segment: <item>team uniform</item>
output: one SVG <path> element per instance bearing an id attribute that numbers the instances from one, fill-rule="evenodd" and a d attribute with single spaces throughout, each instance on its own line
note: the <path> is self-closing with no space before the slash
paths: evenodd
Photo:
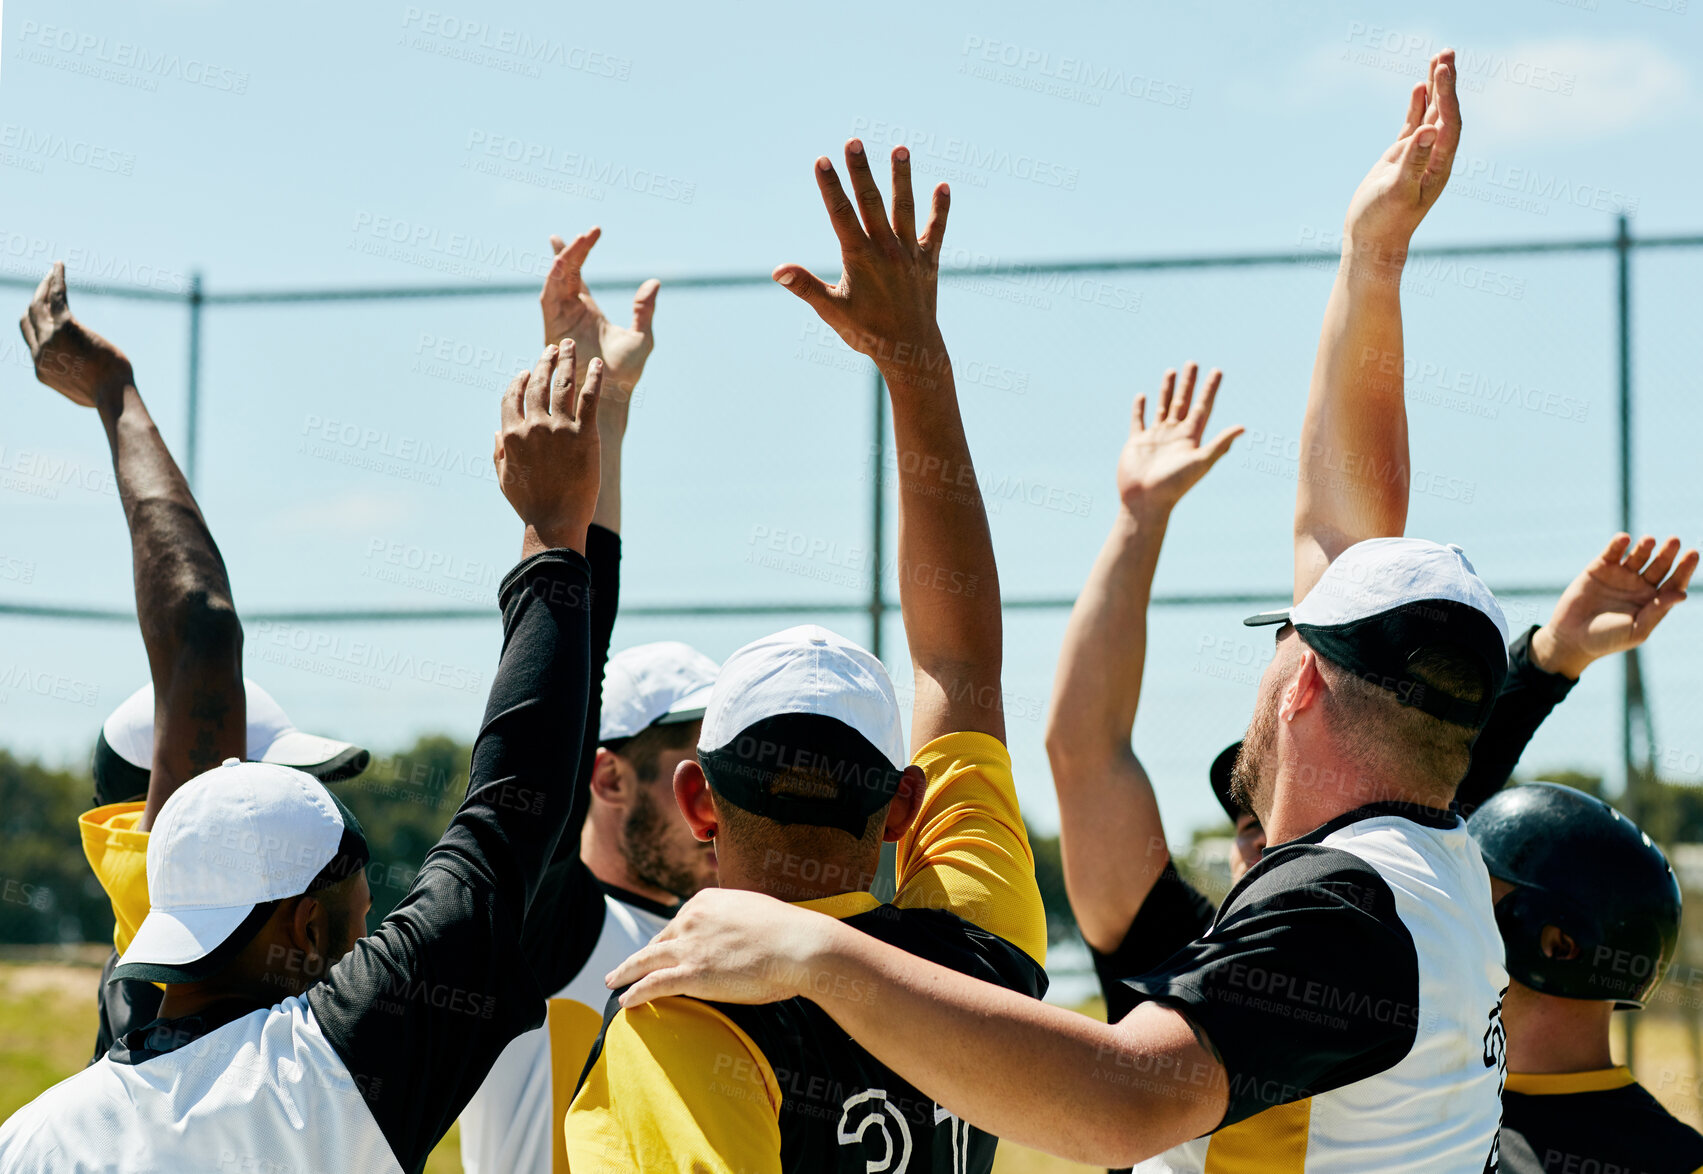
<path id="1" fill-rule="evenodd" d="M 1649 1092 L 1636 1082 L 1626 1067 L 1554 1075 L 1509 1073 L 1505 1089 L 1501 1152 L 1503 1174 L 1553 1174 L 1557 1171 L 1638 1174 L 1695 1174 L 1703 1169 L 1703 1134 L 1673 1117 Z"/>
<path id="2" fill-rule="evenodd" d="M 1504 1056 L 1500 1009 L 1507 982 L 1484 864 L 1457 814 L 1383 802 L 1348 812 L 1299 839 L 1271 848 L 1230 892 L 1209 931 L 1154 971 L 1127 981 L 1139 1001 L 1155 1000 L 1184 1012 L 1217 1049 L 1229 1079 L 1229 1107 L 1217 1130 L 1135 1167 L 1150 1174 L 1248 1169 L 1325 1174 L 1368 1171 L 1477 1174 L 1494 1169 Z"/>
<path id="3" fill-rule="evenodd" d="M 1556 783 L 1538 782 L 1506 789 L 1480 806 L 1468 824 L 1491 876 L 1509 885 L 1495 909 L 1512 980 L 1524 989 L 1522 1000 L 1579 1000 L 1629 1011 L 1642 1010 L 1659 986 L 1678 951 L 1683 901 L 1677 878 L 1661 849 L 1634 823 L 1601 799 Z M 1510 1174 L 1690 1174 L 1703 1168 L 1703 1135 L 1675 1118 L 1622 1067 L 1545 1074 L 1509 1072 L 1504 1094 L 1502 1169 Z M 1600 1040 L 1546 1040 L 1542 1043 L 1608 1047 L 1606 1022 Z M 1533 1030 L 1522 1017 L 1509 1022 L 1515 1044 L 1533 1045 L 1519 1033 Z M 1554 930 L 1566 935 L 1576 949 L 1549 949 Z"/>
<path id="4" fill-rule="evenodd" d="M 674 908 L 600 882 L 580 860 L 580 832 L 589 804 L 589 789 L 597 742 L 593 735 L 603 723 L 603 701 L 599 687 L 605 676 L 610 638 L 618 609 L 620 541 L 614 532 L 595 525 L 588 532 L 587 557 L 592 573 L 591 656 L 592 702 L 587 714 L 587 736 L 577 768 L 575 812 L 529 911 L 522 937 L 523 954 L 541 990 L 549 992 L 545 1024 L 520 1034 L 503 1051 L 461 1115 L 461 1159 L 466 1174 L 546 1174 L 567 1169 L 561 1122 L 599 1030 L 608 993 L 602 977 L 649 941 L 674 913 Z"/>
<path id="5" fill-rule="evenodd" d="M 814 1003 L 802 998 L 753 1007 L 666 997 L 628 1011 L 611 1002 L 607 1024 L 566 1120 L 567 1146 L 574 1174 L 619 1170 L 766 1171 L 987 1171 L 997 1140 L 944 1111 L 856 1044 Z M 1045 991 L 1045 920 L 1006 748 L 990 735 L 964 732 L 936 738 L 915 757 L 928 779 L 921 809 L 897 850 L 897 893 L 889 905 L 862 891 L 800 903 L 940 964 L 1037 998 Z"/>
<path id="6" fill-rule="evenodd" d="M 150 683 L 126 698 L 103 723 L 93 754 L 91 771 L 95 787 L 95 807 L 79 816 L 79 833 L 84 852 L 115 913 L 114 949 L 104 966 L 97 996 L 98 1016 L 97 1039 L 90 1063 L 105 1055 L 118 1037 L 155 1019 L 164 988 L 142 980 L 111 977 L 114 969 L 149 909 L 146 866 L 148 833 L 140 829 L 153 757 L 155 691 Z M 326 783 L 348 780 L 365 771 L 371 755 L 359 746 L 298 731 L 278 703 L 258 683 L 245 678 L 246 756 L 249 760 L 292 766 Z"/>
<path id="7" fill-rule="evenodd" d="M 514 964 L 521 951 L 521 921 L 569 814 L 572 793 L 561 764 L 562 748 L 577 746 L 586 709 L 589 575 L 584 558 L 571 551 L 549 551 L 522 562 L 502 584 L 504 648 L 473 755 L 468 795 L 397 909 L 307 992 L 269 1005 L 227 1000 L 196 1016 L 156 1022 L 125 1034 L 98 1062 L 49 1090 L 0 1126 L 0 1172 L 259 1170 L 417 1171 L 506 1044 L 542 1020 L 545 1001 L 528 968 Z M 163 809 L 162 821 L 199 780 L 193 780 Z M 149 933 L 144 925 L 130 953 Z"/>

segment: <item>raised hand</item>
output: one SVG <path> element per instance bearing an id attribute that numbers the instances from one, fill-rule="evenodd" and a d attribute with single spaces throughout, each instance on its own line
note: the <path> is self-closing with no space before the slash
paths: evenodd
<path id="1" fill-rule="evenodd" d="M 559 547 L 584 551 L 586 532 L 597 504 L 600 472 L 600 442 L 596 422 L 604 375 L 604 361 L 593 358 L 583 384 L 576 391 L 576 347 L 571 339 L 564 338 L 559 345 L 548 345 L 533 369 L 514 378 L 503 396 L 501 427 L 496 435 L 494 460 L 502 492 L 528 529 L 523 553 Z"/>
<path id="2" fill-rule="evenodd" d="M 118 347 L 81 324 L 69 310 L 63 262 L 57 262 L 38 286 L 29 307 L 19 324 L 30 352 L 38 379 L 81 406 L 94 407 L 100 394 L 115 395 L 134 379 L 130 361 Z"/>
<path id="3" fill-rule="evenodd" d="M 1431 59 L 1428 80 L 1412 87 L 1407 115 L 1396 141 L 1372 167 L 1353 195 L 1345 221 L 1345 236 L 1361 246 L 1384 246 L 1404 257 L 1409 239 L 1447 184 L 1460 138 L 1461 124 L 1454 51 L 1446 48 Z"/>
<path id="4" fill-rule="evenodd" d="M 1672 608 L 1687 598 L 1686 588 L 1700 561 L 1696 548 L 1680 555 L 1681 543 L 1677 537 L 1669 537 L 1658 550 L 1653 536 L 1643 536 L 1634 546 L 1628 533 L 1617 534 L 1603 552 L 1582 570 L 1562 595 L 1549 621 L 1534 634 L 1531 643 L 1532 660 L 1543 670 L 1575 678 L 1594 660 L 1640 646 Z"/>
<path id="5" fill-rule="evenodd" d="M 917 236 L 908 148 L 896 147 L 891 156 L 893 208 L 890 222 L 862 143 L 855 138 L 846 143 L 845 156 L 856 204 L 846 194 L 830 160 L 824 155 L 815 162 L 816 180 L 842 251 L 842 275 L 832 287 L 801 265 L 787 264 L 776 267 L 772 277 L 804 300 L 852 348 L 872 358 L 888 377 L 889 385 L 916 383 L 920 374 L 940 369 L 946 358 L 936 319 L 936 292 L 940 250 L 949 208 L 949 187 L 943 183 L 934 188 L 927 224 Z"/>
<path id="6" fill-rule="evenodd" d="M 1177 371 L 1168 369 L 1163 377 L 1157 414 L 1151 428 L 1145 424 L 1146 394 L 1135 397 L 1130 435 L 1119 456 L 1116 481 L 1123 506 L 1133 511 L 1157 507 L 1168 511 L 1230 448 L 1233 441 L 1245 431 L 1240 425 L 1226 429 L 1203 448 L 1201 442 L 1222 378 L 1221 370 L 1212 370 L 1198 398 L 1194 394 L 1199 365 L 1192 362 L 1185 365 L 1181 389 L 1177 389 Z"/>
<path id="7" fill-rule="evenodd" d="M 559 236 L 549 238 L 555 256 L 540 296 L 546 346 L 566 338 L 573 339 L 581 371 L 588 371 L 593 360 L 601 359 L 605 367 L 605 389 L 609 403 L 625 403 L 631 396 L 654 345 L 652 323 L 659 283 L 655 278 L 642 283 L 634 297 L 631 327 L 621 327 L 610 322 L 588 291 L 581 272 L 588 255 L 601 236 L 601 229 L 595 226 L 568 244 Z"/>

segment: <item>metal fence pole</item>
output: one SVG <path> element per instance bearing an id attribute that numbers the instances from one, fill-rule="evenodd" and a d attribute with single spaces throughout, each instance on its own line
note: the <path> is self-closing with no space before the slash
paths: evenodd
<path id="1" fill-rule="evenodd" d="M 884 473 L 886 449 L 886 396 L 883 378 L 877 368 L 873 381 L 874 435 L 871 447 L 872 456 L 871 479 L 872 486 L 870 551 L 871 557 L 869 614 L 871 627 L 870 650 L 878 660 L 882 658 L 882 632 L 885 609 L 884 588 Z"/>
<path id="2" fill-rule="evenodd" d="M 197 480 L 200 395 L 201 324 L 204 301 L 201 271 L 191 273 L 188 300 L 187 415 L 184 471 L 191 490 L 195 490 Z"/>
<path id="3" fill-rule="evenodd" d="M 1631 425 L 1630 259 L 1632 243 L 1628 218 L 1623 214 L 1617 218 L 1617 230 L 1615 239 L 1616 263 L 1617 324 L 1619 523 L 1622 530 L 1632 534 Z M 1623 704 L 1621 738 L 1623 774 L 1622 806 L 1635 823 L 1641 820 L 1641 788 L 1634 756 L 1634 720 L 1643 708 L 1640 666 L 1635 648 L 1627 652 L 1623 660 Z"/>

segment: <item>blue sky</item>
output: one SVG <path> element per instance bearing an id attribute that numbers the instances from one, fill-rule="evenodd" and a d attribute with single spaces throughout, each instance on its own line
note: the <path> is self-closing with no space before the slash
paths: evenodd
<path id="1" fill-rule="evenodd" d="M 180 308 L 76 295 L 78 279 L 182 288 L 198 268 L 210 290 L 538 280 L 549 234 L 603 225 L 592 274 L 664 278 L 653 356 L 627 442 L 625 598 L 630 602 L 858 601 L 868 574 L 869 373 L 782 290 L 670 291 L 670 275 L 764 271 L 790 259 L 838 272 L 810 163 L 854 133 L 880 148 L 908 141 L 919 180 L 954 184 L 948 263 L 1259 250 L 1322 250 L 1314 267 L 948 283 L 940 304 L 1009 597 L 1074 595 L 1116 508 L 1110 473 L 1133 394 L 1190 357 L 1227 371 L 1217 416 L 1250 432 L 1178 511 L 1157 580 L 1159 592 L 1287 589 L 1294 447 L 1341 214 L 1356 182 L 1398 129 L 1408 86 L 1442 44 L 1460 48 L 1465 135 L 1453 185 L 1422 230 L 1420 244 L 1606 236 L 1624 206 L 1639 233 L 1703 232 L 1697 138 L 1703 12 L 1680 0 L 1394 5 L 1309 3 L 873 5 L 847 12 L 773 5 L 575 8 L 541 4 L 12 3 L 0 19 L 0 273 L 31 278 L 66 256 L 78 312 L 126 348 L 166 437 L 182 438 L 185 334 Z M 515 556 L 519 535 L 487 468 L 498 391 L 540 342 L 535 299 L 212 308 L 206 316 L 200 493 L 244 608 L 480 605 Z M 1612 260 L 1596 255 L 1414 263 L 1405 298 L 1415 481 L 1410 533 L 1463 543 L 1493 586 L 1564 582 L 1603 544 L 1616 523 Z M 129 551 L 97 421 L 35 383 L 16 339 L 0 346 L 0 599 L 126 606 Z M 472 734 L 495 659 L 496 624 L 248 627 L 248 665 L 304 727 L 390 749 L 429 729 Z M 1216 818 L 1204 768 L 1244 726 L 1269 642 L 1243 632 L 1235 608 L 1156 611 L 1136 746 L 1154 775 L 1173 839 Z M 1636 258 L 1637 521 L 1697 541 L 1697 251 Z M 84 755 L 101 718 L 147 674 L 134 628 L 0 619 L 0 745 L 64 761 Z M 1064 613 L 1022 613 L 1007 617 L 1006 690 L 1022 798 L 1036 825 L 1057 826 L 1040 734 Z M 1658 735 L 1674 776 L 1703 782 L 1703 604 L 1670 618 L 1647 657 Z M 1609 769 L 1618 757 L 1617 667 L 1598 666 L 1532 747 L 1527 764 Z M 616 644 L 680 637 L 719 657 L 781 622 L 627 619 Z M 1542 619 L 1548 602 L 1510 601 L 1515 628 Z M 886 636 L 896 678 L 908 676 L 896 618 Z M 828 622 L 866 640 L 867 623 L 849 615 Z"/>

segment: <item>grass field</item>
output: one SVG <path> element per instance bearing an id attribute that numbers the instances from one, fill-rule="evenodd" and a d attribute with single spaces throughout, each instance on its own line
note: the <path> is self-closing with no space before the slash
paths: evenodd
<path id="1" fill-rule="evenodd" d="M 76 947 L 69 950 L 7 951 L 0 963 L 0 1121 L 50 1086 L 81 1068 L 86 1062 L 95 1031 L 93 992 L 106 951 L 101 947 Z M 1635 1066 L 1643 1083 L 1676 1115 L 1703 1128 L 1703 1103 L 1696 1043 L 1683 1019 L 1645 1016 L 1639 1024 Z M 1090 1169 L 1008 1144 L 1001 1144 L 995 1174 L 1059 1174 Z M 458 1133 L 453 1128 L 434 1152 L 426 1168 L 429 1174 L 459 1174 Z M 1617 1054 L 1623 1054 L 1624 1044 L 1617 1038 Z M 1092 1005 L 1082 1009 L 1093 1014 L 1099 1007 Z"/>

